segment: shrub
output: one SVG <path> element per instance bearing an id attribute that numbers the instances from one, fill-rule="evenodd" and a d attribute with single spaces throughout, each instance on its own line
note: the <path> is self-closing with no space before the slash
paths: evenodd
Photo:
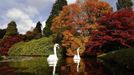
<path id="1" fill-rule="evenodd" d="M 7 51 L 8 52 L 10 47 L 16 43 L 21 42 L 19 41 L 23 41 L 23 38 L 21 36 L 17 35 L 15 36 L 10 36 L 5 38 L 0 41 L 0 54 L 3 55 L 7 55 Z"/>
<path id="2" fill-rule="evenodd" d="M 21 42 L 16 44 L 12 47 L 11 47 L 9 52 L 7 53 L 10 55 L 43 55 L 48 56 L 48 55 L 53 53 L 53 41 L 52 43 L 53 39 L 52 37 L 45 37 L 40 39 L 35 39 L 31 41 L 27 42 Z M 57 50 L 58 55 L 60 55 L 60 50 Z"/>

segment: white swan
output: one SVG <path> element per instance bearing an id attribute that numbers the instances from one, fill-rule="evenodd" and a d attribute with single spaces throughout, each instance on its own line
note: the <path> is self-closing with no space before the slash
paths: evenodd
<path id="1" fill-rule="evenodd" d="M 77 53 L 78 54 L 74 55 L 73 59 L 76 60 L 80 60 L 80 57 L 79 52 L 80 48 L 77 48 Z"/>
<path id="2" fill-rule="evenodd" d="M 59 49 L 59 44 L 56 44 L 55 43 L 54 47 L 53 51 L 54 49 L 54 54 L 49 55 L 48 59 L 47 57 L 47 61 L 49 65 L 49 66 L 53 66 L 53 75 L 55 75 L 56 67 L 58 59 L 56 51 L 57 46 Z"/>
<path id="3" fill-rule="evenodd" d="M 55 44 L 53 50 L 54 50 L 54 54 L 49 55 L 49 58 L 48 56 L 47 61 L 50 63 L 48 64 L 53 64 L 54 61 L 55 63 L 58 59 L 56 51 L 57 46 L 59 49 L 59 44 Z"/>
<path id="4" fill-rule="evenodd" d="M 74 55 L 73 59 L 75 64 L 76 62 L 77 65 L 77 72 L 79 72 L 79 68 L 80 58 L 81 60 L 79 53 L 80 48 L 77 48 L 77 53 L 78 54 Z"/>

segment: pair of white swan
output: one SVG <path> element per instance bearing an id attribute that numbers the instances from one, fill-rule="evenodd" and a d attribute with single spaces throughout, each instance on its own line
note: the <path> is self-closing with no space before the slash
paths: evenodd
<path id="1" fill-rule="evenodd" d="M 54 54 L 49 55 L 49 57 L 47 59 L 48 62 L 51 62 L 59 60 L 58 59 L 56 51 L 57 46 L 59 49 L 59 44 L 55 44 L 54 47 L 53 51 L 54 49 Z M 77 48 L 77 53 L 78 54 L 74 55 L 73 60 L 74 58 L 74 62 L 81 59 L 80 58 L 79 52 L 80 48 Z"/>
<path id="2" fill-rule="evenodd" d="M 53 66 L 53 75 L 55 75 L 55 70 L 58 59 L 56 51 L 56 48 L 59 48 L 59 44 L 55 43 L 57 44 L 54 44 L 54 49 L 53 47 L 54 53 L 54 54 L 49 55 L 49 57 L 47 59 L 49 66 Z M 79 70 L 78 71 L 80 59 L 79 50 L 80 48 L 77 49 L 77 54 L 73 56 L 75 57 L 73 57 L 74 63 L 77 63 L 77 73 Z"/>

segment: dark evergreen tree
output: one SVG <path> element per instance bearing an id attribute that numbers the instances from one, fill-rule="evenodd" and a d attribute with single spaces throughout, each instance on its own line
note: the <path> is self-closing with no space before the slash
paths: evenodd
<path id="1" fill-rule="evenodd" d="M 0 29 L 0 38 L 1 40 L 4 36 L 6 32 L 6 29 Z"/>
<path id="2" fill-rule="evenodd" d="M 62 10 L 63 6 L 67 5 L 67 1 L 65 0 L 56 0 L 56 2 L 54 4 L 50 15 L 46 22 L 46 26 L 43 31 L 45 36 L 48 36 L 52 34 L 51 28 L 52 22 L 52 20 L 56 17 L 54 16 L 58 16 L 59 12 Z"/>
<path id="3" fill-rule="evenodd" d="M 132 0 L 118 0 L 117 4 L 116 2 L 117 8 L 117 10 L 119 10 L 123 8 L 129 8 L 127 7 L 131 8 L 133 5 L 133 4 Z"/>
<path id="4" fill-rule="evenodd" d="M 40 38 L 42 35 L 42 30 L 41 29 L 42 25 L 39 21 L 36 26 L 33 31 L 33 32 L 35 36 L 35 38 Z"/>
<path id="5" fill-rule="evenodd" d="M 8 25 L 7 30 L 6 28 L 6 32 L 4 38 L 8 37 L 9 36 L 17 35 L 18 33 L 17 29 L 17 25 L 16 25 L 15 21 L 11 21 Z"/>

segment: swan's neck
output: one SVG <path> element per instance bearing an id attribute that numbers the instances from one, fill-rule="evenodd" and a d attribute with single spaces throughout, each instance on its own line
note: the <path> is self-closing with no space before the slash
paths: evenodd
<path id="1" fill-rule="evenodd" d="M 54 46 L 54 55 L 58 56 L 57 55 L 56 50 L 56 46 Z"/>
<path id="2" fill-rule="evenodd" d="M 77 54 L 79 57 L 79 49 L 77 49 Z"/>

